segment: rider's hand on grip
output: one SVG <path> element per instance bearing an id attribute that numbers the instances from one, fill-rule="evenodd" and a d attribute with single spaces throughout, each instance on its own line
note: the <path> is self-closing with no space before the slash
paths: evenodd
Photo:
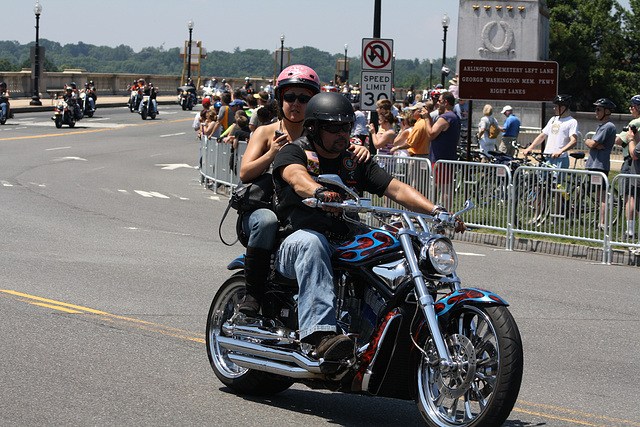
<path id="1" fill-rule="evenodd" d="M 330 202 L 331 203 L 342 203 L 342 198 L 338 192 L 332 191 L 325 187 L 320 187 L 315 190 L 314 195 L 315 198 L 324 203 Z M 334 213 L 336 216 L 340 211 L 340 209 L 331 207 L 323 206 L 323 210 L 325 210 Z"/>

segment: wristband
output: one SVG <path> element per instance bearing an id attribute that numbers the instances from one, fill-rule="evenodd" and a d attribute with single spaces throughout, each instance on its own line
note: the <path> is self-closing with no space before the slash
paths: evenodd
<path id="1" fill-rule="evenodd" d="M 437 214 L 442 212 L 446 212 L 446 209 L 442 206 L 438 205 L 434 205 L 430 213 L 431 216 L 435 216 Z"/>

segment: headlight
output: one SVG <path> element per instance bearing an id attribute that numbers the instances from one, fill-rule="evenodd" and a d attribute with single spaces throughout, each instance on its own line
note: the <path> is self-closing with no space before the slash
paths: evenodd
<path id="1" fill-rule="evenodd" d="M 424 265 L 426 261 L 440 274 L 447 275 L 454 273 L 457 267 L 457 256 L 452 244 L 447 238 L 438 238 L 429 241 L 423 246 L 420 252 L 420 262 Z"/>

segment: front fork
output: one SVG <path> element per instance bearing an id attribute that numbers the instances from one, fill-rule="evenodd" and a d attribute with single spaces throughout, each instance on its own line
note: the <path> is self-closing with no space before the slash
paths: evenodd
<path id="1" fill-rule="evenodd" d="M 410 273 L 415 285 L 418 303 L 424 315 L 438 354 L 440 367 L 442 371 L 448 371 L 455 368 L 456 363 L 452 360 L 440 329 L 434 306 L 435 302 L 433 298 L 429 292 L 422 273 L 419 268 L 417 258 L 412 243 L 412 237 L 417 237 L 417 231 L 404 228 L 398 231 L 399 238 L 406 256 L 409 266 Z"/>

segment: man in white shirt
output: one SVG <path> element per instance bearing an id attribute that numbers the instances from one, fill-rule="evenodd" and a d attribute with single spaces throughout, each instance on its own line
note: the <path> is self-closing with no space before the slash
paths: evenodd
<path id="1" fill-rule="evenodd" d="M 569 155 L 568 151 L 577 144 L 578 122 L 570 114 L 569 106 L 570 106 L 572 97 L 569 95 L 557 95 L 553 101 L 554 105 L 554 111 L 558 114 L 551 118 L 543 130 L 527 148 L 523 150 L 523 154 L 528 155 L 533 149 L 539 145 L 547 138 L 547 143 L 544 150 L 544 154 L 548 157 L 548 161 L 552 164 L 565 169 L 569 167 Z"/>

